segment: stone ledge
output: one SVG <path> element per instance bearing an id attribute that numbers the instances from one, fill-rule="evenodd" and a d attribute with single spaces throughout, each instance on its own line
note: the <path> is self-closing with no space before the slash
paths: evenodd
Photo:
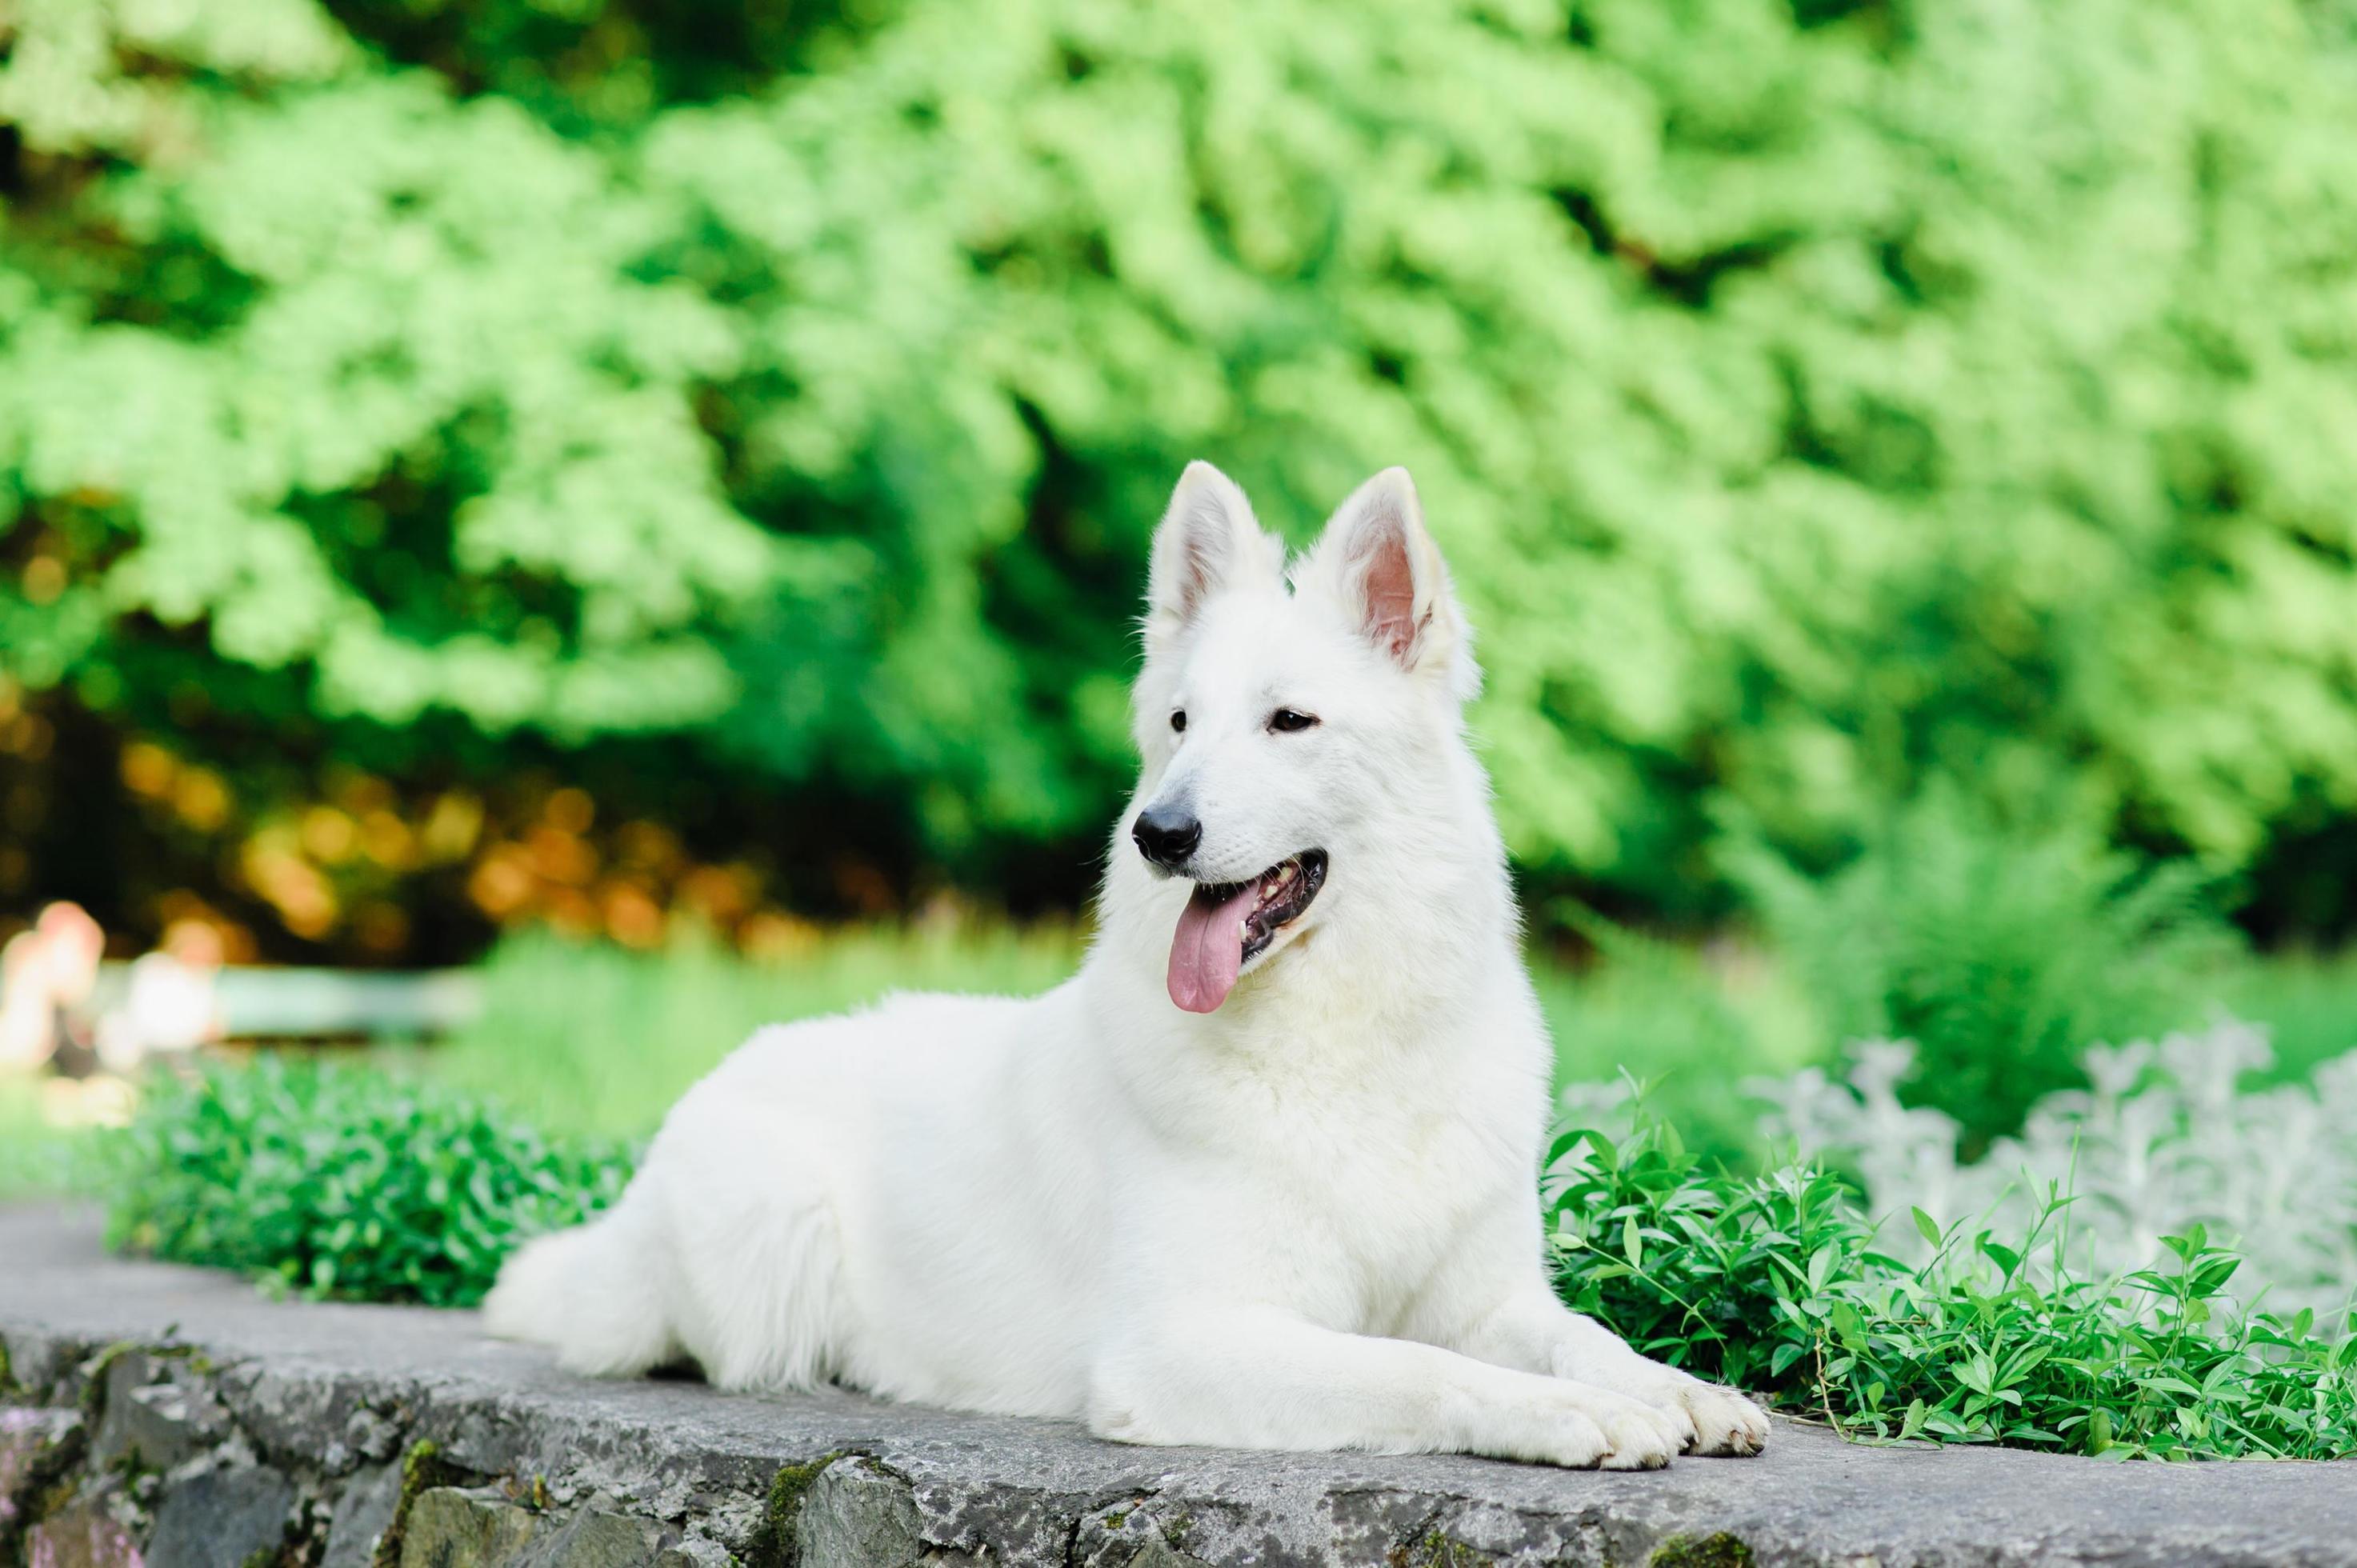
<path id="1" fill-rule="evenodd" d="M 467 1313 L 265 1301 L 234 1276 L 102 1258 L 91 1221 L 38 1208 L 0 1211 L 0 1563 L 159 1568 L 870 1568 L 996 1563 L 1083 1568 L 1188 1568 L 1194 1564 L 1347 1564 L 1446 1568 L 1493 1563 L 1673 1568 L 1838 1564 L 1849 1568 L 2357 1564 L 2357 1465 L 2122 1465 L 1989 1449 L 1902 1450 L 1846 1445 L 1824 1431 L 1783 1421 L 1759 1461 L 1688 1460 L 1653 1475 L 1571 1473 L 1451 1456 L 1284 1455 L 1103 1444 L 1071 1426 L 890 1406 L 838 1392 L 803 1398 L 736 1397 L 687 1381 L 592 1382 L 561 1374 L 538 1352 L 487 1339 Z"/>

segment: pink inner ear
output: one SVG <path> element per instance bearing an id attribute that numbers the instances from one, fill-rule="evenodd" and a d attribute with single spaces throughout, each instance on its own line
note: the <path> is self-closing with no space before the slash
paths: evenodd
<path id="1" fill-rule="evenodd" d="M 1216 545 L 1206 539 L 1203 530 L 1218 525 L 1213 521 L 1194 519 L 1182 536 L 1178 596 L 1182 615 L 1190 618 L 1208 596 L 1221 567 Z"/>
<path id="2" fill-rule="evenodd" d="M 1190 620 L 1234 567 L 1234 541 L 1231 526 L 1216 500 L 1199 498 L 1182 520 L 1179 532 L 1175 588 L 1177 606 L 1182 620 Z"/>
<path id="3" fill-rule="evenodd" d="M 1385 517 L 1368 529 L 1358 553 L 1364 562 L 1361 579 L 1364 610 L 1364 628 L 1370 639 L 1405 666 L 1411 664 L 1414 646 L 1420 628 L 1415 610 L 1415 585 L 1405 530 L 1399 519 Z"/>

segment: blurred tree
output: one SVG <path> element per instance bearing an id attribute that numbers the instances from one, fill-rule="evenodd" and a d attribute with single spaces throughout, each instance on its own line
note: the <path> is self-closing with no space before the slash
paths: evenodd
<path id="1" fill-rule="evenodd" d="M 2013 802 L 2063 786 L 2126 839 L 2237 869 L 2357 801 L 2357 30 L 2345 3 L 1700 0 L 1431 5 L 1035 0 L 818 10 L 651 0 L 256 0 L 231 9 L 148 0 L 20 0 L 0 76 L 0 660 L 124 734 L 178 730 L 253 798 L 300 794 L 306 757 L 436 783 L 528 762 L 606 769 L 624 789 L 718 789 L 746 837 L 830 838 L 904 887 L 925 869 L 1023 899 L 1075 897 L 1128 766 L 1123 694 L 1145 537 L 1184 457 L 1215 456 L 1295 538 L 1372 467 L 1411 464 L 1481 630 L 1491 685 L 1477 715 L 1514 854 L 1529 875 L 1631 909 L 1706 914 L 1727 897 L 1705 851 L 1728 812 L 1805 865 L 1837 861 L 1885 803 L 1935 772 Z M 780 788 L 848 812 L 820 835 L 752 806 Z M 2352 913 L 2304 883 L 2284 904 L 2319 925 Z M 298 765 L 242 780 L 257 744 Z"/>

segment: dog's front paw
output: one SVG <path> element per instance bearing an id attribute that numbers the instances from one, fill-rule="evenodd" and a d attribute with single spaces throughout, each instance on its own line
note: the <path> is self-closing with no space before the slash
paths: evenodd
<path id="1" fill-rule="evenodd" d="M 1752 1400 L 1736 1389 L 1710 1384 L 1674 1369 L 1663 1369 L 1669 1376 L 1655 1386 L 1637 1392 L 1639 1397 L 1690 1423 L 1683 1452 L 1705 1455 L 1751 1456 L 1764 1450 L 1770 1428 L 1766 1413 Z"/>
<path id="2" fill-rule="evenodd" d="M 1645 1401 L 1593 1387 L 1566 1387 L 1562 1425 L 1566 1440 L 1549 1444 L 1549 1461 L 1573 1467 L 1615 1469 L 1655 1469 L 1666 1466 L 1687 1441 L 1684 1417 Z"/>
<path id="3" fill-rule="evenodd" d="M 1710 1384 L 1675 1369 L 1641 1358 L 1632 1358 L 1631 1362 L 1615 1366 L 1609 1377 L 1595 1379 L 1603 1386 L 1651 1406 L 1669 1418 L 1678 1428 L 1679 1452 L 1706 1455 L 1749 1456 L 1760 1454 L 1767 1444 L 1770 1427 L 1765 1412 L 1745 1394 L 1734 1389 Z"/>

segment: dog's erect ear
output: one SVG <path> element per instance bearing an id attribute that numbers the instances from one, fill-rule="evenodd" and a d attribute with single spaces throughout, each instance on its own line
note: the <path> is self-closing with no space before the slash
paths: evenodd
<path id="1" fill-rule="evenodd" d="M 1151 553 L 1146 634 L 1149 650 L 1181 633 L 1212 595 L 1254 578 L 1274 583 L 1282 575 L 1282 544 L 1261 531 L 1242 489 L 1214 466 L 1197 459 L 1184 469 L 1154 540 Z"/>
<path id="2" fill-rule="evenodd" d="M 1335 512 L 1308 560 L 1300 579 L 1316 582 L 1375 648 L 1408 672 L 1443 677 L 1459 698 L 1470 697 L 1480 678 L 1470 657 L 1469 633 L 1455 597 L 1446 564 L 1426 528 L 1414 482 L 1405 467 L 1392 467 L 1366 481 Z"/>

